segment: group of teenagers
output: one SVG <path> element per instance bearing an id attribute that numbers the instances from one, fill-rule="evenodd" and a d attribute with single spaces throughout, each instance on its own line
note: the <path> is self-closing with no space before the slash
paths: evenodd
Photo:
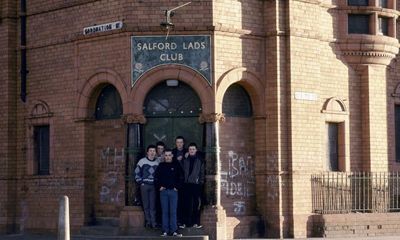
<path id="1" fill-rule="evenodd" d="M 182 229 L 188 227 L 201 228 L 200 221 L 200 215 L 201 195 L 205 177 L 205 166 L 203 156 L 198 150 L 196 143 L 190 143 L 185 149 L 185 139 L 181 136 L 175 137 L 175 149 L 168 149 L 163 142 L 157 142 L 156 145 L 149 145 L 146 149 L 146 157 L 139 160 L 134 171 L 135 175 L 135 180 L 140 187 L 142 203 L 145 219 L 145 226 L 149 228 L 155 228 L 158 226 L 157 217 L 157 198 L 161 204 L 161 223 L 162 232 L 161 236 L 183 236 L 178 232 L 178 227 Z"/>

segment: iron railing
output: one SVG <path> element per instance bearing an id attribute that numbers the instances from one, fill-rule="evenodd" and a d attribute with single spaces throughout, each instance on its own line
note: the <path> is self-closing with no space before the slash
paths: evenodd
<path id="1" fill-rule="evenodd" d="M 397 172 L 327 172 L 313 175 L 311 178 L 312 190 L 312 204 L 314 213 L 327 214 L 359 212 L 387 212 L 400 211 L 400 174 Z"/>

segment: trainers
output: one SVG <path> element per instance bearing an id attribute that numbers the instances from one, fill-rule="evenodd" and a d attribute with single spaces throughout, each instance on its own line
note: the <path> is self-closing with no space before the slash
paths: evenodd
<path id="1" fill-rule="evenodd" d="M 172 236 L 177 237 L 182 237 L 182 234 L 177 232 L 173 232 Z"/>
<path id="2" fill-rule="evenodd" d="M 179 228 L 184 229 L 187 227 L 185 226 L 187 225 L 183 224 L 179 226 Z"/>
<path id="3" fill-rule="evenodd" d="M 159 236 L 163 237 L 167 237 L 168 236 L 167 232 L 164 232 Z"/>
<path id="4" fill-rule="evenodd" d="M 197 228 L 198 229 L 204 227 L 201 225 L 195 224 L 194 223 L 193 228 Z"/>

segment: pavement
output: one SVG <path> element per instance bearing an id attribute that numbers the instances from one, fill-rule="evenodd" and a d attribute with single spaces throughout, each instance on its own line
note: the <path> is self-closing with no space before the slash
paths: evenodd
<path id="1" fill-rule="evenodd" d="M 0 235 L 0 239 L 3 240 L 52 240 L 57 239 L 57 237 L 56 235 L 48 234 L 10 234 L 8 235 Z"/>
<path id="2" fill-rule="evenodd" d="M 12 234 L 8 235 L 0 235 L 0 240 L 56 240 L 57 236 L 53 234 Z M 324 240 L 328 239 L 337 240 L 350 240 L 348 239 L 355 240 L 400 240 L 400 236 L 377 236 L 375 237 L 357 237 L 335 238 L 309 238 L 297 239 L 300 240 L 304 240 L 308 239 L 315 240 Z M 145 237 L 142 238 L 137 236 L 133 236 L 129 237 L 130 236 L 126 236 L 122 237 L 115 237 L 115 239 L 145 239 Z M 238 240 L 274 240 L 272 239 L 261 238 L 253 239 L 255 238 L 251 239 L 235 239 Z M 72 235 L 71 240 L 75 240 L 82 239 L 82 236 L 73 236 Z M 102 239 L 101 235 L 92 239 L 95 239 Z M 106 236 L 104 236 L 104 240 L 107 237 L 107 239 L 110 239 L 110 236 Z M 167 237 L 167 239 L 177 239 L 171 237 Z M 93 238 L 88 237 L 84 239 L 91 239 Z M 182 240 L 186 239 L 182 236 Z"/>

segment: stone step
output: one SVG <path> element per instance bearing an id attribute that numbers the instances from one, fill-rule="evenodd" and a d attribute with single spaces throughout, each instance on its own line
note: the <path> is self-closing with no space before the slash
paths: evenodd
<path id="1" fill-rule="evenodd" d="M 96 225 L 107 226 L 111 226 L 118 227 L 119 225 L 119 218 L 105 217 L 100 217 L 96 218 L 95 226 Z"/>
<path id="2" fill-rule="evenodd" d="M 205 235 L 204 232 L 203 228 L 198 229 L 196 228 L 185 228 L 183 229 L 178 229 L 178 231 L 184 235 Z"/>
<path id="3" fill-rule="evenodd" d="M 96 225 L 94 226 L 86 226 L 81 228 L 80 230 L 80 234 L 85 235 L 90 235 L 109 236 L 114 236 L 119 234 L 119 227 L 113 226 L 108 226 Z"/>
<path id="4" fill-rule="evenodd" d="M 169 237 L 153 236 L 100 236 L 92 235 L 94 236 L 86 235 L 76 235 L 71 237 L 72 240 L 104 240 L 123 239 L 127 240 L 132 239 L 139 239 L 152 240 L 171 239 L 175 239 L 194 240 L 209 240 L 208 236 L 189 236 L 175 237 L 167 236 Z"/>
<path id="5" fill-rule="evenodd" d="M 87 240 L 94 239 L 92 240 L 99 239 L 154 239 L 160 239 L 171 238 L 169 237 L 161 237 L 160 235 L 162 231 L 161 229 L 130 228 L 122 230 L 118 227 L 111 226 L 97 225 L 92 226 L 88 226 L 82 227 L 80 231 L 80 235 L 76 235 L 71 238 L 74 239 L 89 239 Z M 179 229 L 179 232 L 183 234 L 182 238 L 186 239 L 199 240 L 208 240 L 208 236 L 205 235 L 203 229 L 189 228 Z"/>
<path id="6" fill-rule="evenodd" d="M 161 234 L 162 230 L 161 228 L 155 229 L 137 228 L 129 227 L 131 228 L 124 229 L 120 229 L 120 235 L 133 235 L 152 236 L 157 236 Z M 204 232 L 203 228 L 198 229 L 194 228 L 188 228 L 180 229 L 179 227 L 178 232 L 184 235 L 185 236 L 202 236 L 206 235 Z"/>

